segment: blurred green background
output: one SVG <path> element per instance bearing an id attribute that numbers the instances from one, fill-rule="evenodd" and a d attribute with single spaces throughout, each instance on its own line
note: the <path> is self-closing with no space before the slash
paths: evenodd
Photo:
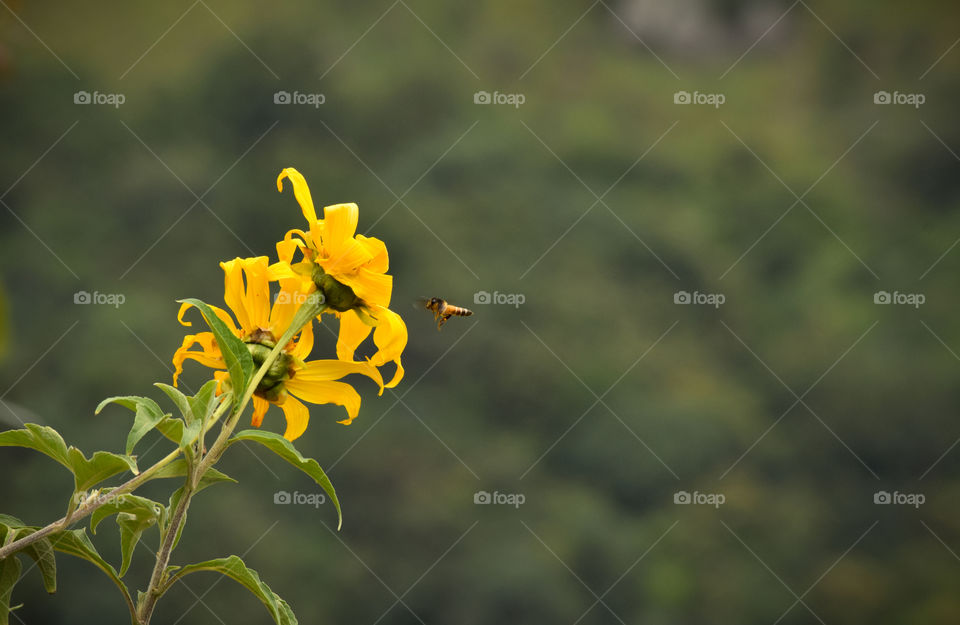
<path id="1" fill-rule="evenodd" d="M 222 299 L 221 259 L 273 253 L 273 242 L 303 219 L 291 193 L 277 194 L 274 178 L 285 165 L 301 169 L 319 205 L 353 201 L 361 206 L 360 230 L 388 242 L 395 304 L 410 328 L 404 383 L 381 398 L 363 380 L 361 417 L 349 428 L 335 424 L 341 409 L 319 405 L 298 447 L 328 468 L 345 510 L 341 533 L 331 506 L 275 505 L 276 491 L 315 492 L 307 478 L 260 450 L 236 448 L 222 465 L 240 484 L 213 488 L 195 501 L 174 564 L 239 554 L 309 623 L 931 623 L 960 622 L 960 472 L 958 272 L 960 227 L 959 24 L 957 4 L 940 0 L 898 4 L 725 0 L 447 3 L 435 1 L 239 3 L 36 3 L 25 0 L 0 8 L 0 271 L 9 326 L 0 368 L 0 419 L 7 428 L 31 419 L 55 426 L 80 449 L 121 449 L 131 417 L 119 407 L 92 414 L 101 397 L 128 394 L 160 395 L 150 384 L 171 378 L 170 358 L 182 339 L 175 298 Z M 125 623 L 127 613 L 109 580 L 64 555 L 59 593 L 47 599 L 35 569 L 14 591 L 22 623 Z M 61 468 L 32 452 L 9 448 L 1 451 L 0 510 L 41 525 L 61 515 L 71 480 Z M 156 620 L 163 623 L 268 622 L 266 610 L 231 581 L 198 574 L 177 587 L 159 605 Z M 437 332 L 430 315 L 410 308 L 416 297 L 437 295 L 476 311 Z M 148 532 L 126 581 L 143 588 L 157 543 Z M 93 539 L 107 558 L 120 562 L 116 534 L 108 521 Z M 124 295 L 123 306 L 75 305 L 78 291 Z M 874 504 L 879 491 L 923 494 L 922 506 Z M 522 506 L 474 504 L 478 491 L 524 495 Z M 722 306 L 675 304 L 678 292 L 724 295 Z M 874 304 L 880 292 L 924 295 L 922 306 Z M 124 95 L 122 106 L 74 103 L 78 92 Z M 480 291 L 525 296 L 521 306 L 474 303 Z M 522 105 L 474 103 L 478 91 L 523 95 Z M 723 95 L 722 105 L 674 103 L 678 91 Z M 723 495 L 722 506 L 675 504 L 682 492 Z M 324 95 L 321 106 L 274 103 L 280 92 Z M 874 103 L 878 92 L 923 95 L 923 105 Z M 316 356 L 332 354 L 333 337 L 321 330 Z M 144 494 L 165 500 L 171 485 L 154 482 Z M 282 413 L 273 408 L 263 427 L 283 431 Z M 187 385 L 203 382 L 202 367 L 188 365 Z M 165 453 L 160 443 L 141 457 L 141 467 Z"/>

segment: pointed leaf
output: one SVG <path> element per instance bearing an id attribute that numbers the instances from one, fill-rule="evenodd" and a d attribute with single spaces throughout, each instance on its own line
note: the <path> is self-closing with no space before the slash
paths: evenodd
<path id="1" fill-rule="evenodd" d="M 30 448 L 40 452 L 52 458 L 72 471 L 71 461 L 68 456 L 67 447 L 64 441 L 58 432 L 50 427 L 33 424 L 26 424 L 25 429 L 12 430 L 0 433 L 0 446 L 16 446 Z"/>
<path id="2" fill-rule="evenodd" d="M 151 398 L 132 396 L 125 396 L 121 397 L 111 397 L 101 402 L 95 410 L 95 414 L 99 414 L 103 407 L 110 403 L 117 403 L 135 412 L 135 419 L 127 438 L 125 452 L 128 456 L 132 454 L 137 443 L 166 416 L 157 404 Z"/>
<path id="3" fill-rule="evenodd" d="M 216 559 L 189 565 L 176 569 L 167 569 L 176 571 L 168 580 L 164 587 L 165 590 L 185 575 L 199 571 L 211 571 L 220 573 L 238 582 L 252 592 L 267 608 L 277 625 L 297 625 L 298 621 L 287 604 L 262 581 L 256 571 L 249 569 L 239 557 L 231 556 L 227 558 Z"/>
<path id="4" fill-rule="evenodd" d="M 75 476 L 77 491 L 87 490 L 106 479 L 118 474 L 129 470 L 135 475 L 139 473 L 136 463 L 130 456 L 114 454 L 106 451 L 96 451 L 90 459 L 85 458 L 82 452 L 74 447 L 70 447 L 68 453 L 71 463 L 70 467 Z"/>
<path id="5" fill-rule="evenodd" d="M 129 593 L 126 587 L 119 577 L 116 570 L 102 558 L 87 536 L 83 528 L 74 530 L 67 530 L 53 534 L 50 540 L 54 549 L 89 561 L 102 571 L 117 585 L 130 604 Z"/>
<path id="6" fill-rule="evenodd" d="M 189 303 L 199 309 L 211 330 L 223 356 L 234 389 L 244 389 L 253 373 L 254 369 L 254 364 L 248 348 L 216 315 L 206 303 L 196 299 L 189 298 L 178 302 L 183 303 Z"/>
<path id="7" fill-rule="evenodd" d="M 21 564 L 19 558 L 11 556 L 0 560 L 0 625 L 8 625 L 11 609 L 10 602 L 13 588 L 19 579 L 21 570 Z"/>
<path id="8" fill-rule="evenodd" d="M 303 457 L 290 441 L 278 434 L 273 432 L 257 430 L 244 430 L 235 434 L 227 444 L 230 445 L 238 441 L 247 440 L 259 443 L 275 453 L 282 458 L 314 479 L 328 494 L 338 513 L 338 530 L 342 522 L 342 512 L 333 485 L 316 460 Z"/>
<path id="9" fill-rule="evenodd" d="M 41 573 L 45 589 L 48 593 L 52 594 L 56 592 L 56 566 L 54 550 L 49 539 L 43 538 L 19 550 L 28 555 L 35 562 Z M 22 528 L 17 533 L 16 538 L 19 539 L 34 533 L 36 528 Z"/>
<path id="10" fill-rule="evenodd" d="M 156 429 L 167 438 L 173 442 L 179 445 L 183 439 L 184 423 L 182 420 L 168 415 L 156 424 Z"/>

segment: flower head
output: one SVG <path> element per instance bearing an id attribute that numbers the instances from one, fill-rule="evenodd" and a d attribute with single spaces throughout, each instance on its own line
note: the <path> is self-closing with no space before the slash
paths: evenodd
<path id="1" fill-rule="evenodd" d="M 269 267 L 270 279 L 284 281 L 300 280 L 299 289 L 303 292 L 322 291 L 327 305 L 325 312 L 335 314 L 340 322 L 336 356 L 341 360 L 353 363 L 355 350 L 372 332 L 377 351 L 369 361 L 378 368 L 391 361 L 396 364 L 396 371 L 392 380 L 384 386 L 392 389 L 404 377 L 401 356 L 407 342 L 407 329 L 401 317 L 389 309 L 392 290 L 392 276 L 388 275 L 388 254 L 384 241 L 356 233 L 360 213 L 356 204 L 339 204 L 324 207 L 324 219 L 318 219 L 307 183 L 296 169 L 286 168 L 279 175 L 277 181 L 278 190 L 282 191 L 284 178 L 288 178 L 292 183 L 295 196 L 307 221 L 307 230 L 292 229 L 277 245 L 279 262 Z M 299 252 L 302 260 L 294 263 L 294 257 Z"/>
<path id="2" fill-rule="evenodd" d="M 308 408 L 296 398 L 315 404 L 332 403 L 346 407 L 348 417 L 339 423 L 350 423 L 359 413 L 360 396 L 349 384 L 336 381 L 351 373 L 363 374 L 377 382 L 382 393 L 384 385 L 378 370 L 368 362 L 345 362 L 338 360 L 318 360 L 305 362 L 313 347 L 312 323 L 308 323 L 285 345 L 260 382 L 253 396 L 254 411 L 252 425 L 259 427 L 271 403 L 280 406 L 285 415 L 287 424 L 285 437 L 292 441 L 305 431 L 309 418 Z M 267 256 L 234 260 L 221 263 L 225 276 L 225 302 L 236 317 L 236 321 L 223 309 L 211 306 L 214 312 L 235 335 L 246 343 L 256 368 L 260 368 L 280 337 L 287 331 L 305 295 L 298 288 L 300 279 L 285 279 L 280 281 L 281 290 L 271 305 L 270 297 Z M 211 331 L 186 336 L 173 358 L 175 386 L 186 359 L 191 359 L 209 367 L 222 370 L 214 374 L 221 387 L 229 381 L 225 361 Z M 182 317 L 191 304 L 184 303 L 177 317 L 184 326 L 191 326 Z"/>

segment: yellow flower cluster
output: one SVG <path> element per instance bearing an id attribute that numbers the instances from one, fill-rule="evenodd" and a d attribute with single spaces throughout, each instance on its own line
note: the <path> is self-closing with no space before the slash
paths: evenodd
<path id="1" fill-rule="evenodd" d="M 323 295 L 324 311 L 340 320 L 335 359 L 306 361 L 313 348 L 312 320 L 299 329 L 264 375 L 253 396 L 254 411 L 252 425 L 259 427 L 271 403 L 280 406 L 286 418 L 285 438 L 292 441 L 305 432 L 310 413 L 302 401 L 315 404 L 334 403 L 346 408 L 347 418 L 338 422 L 348 424 L 359 414 L 360 396 L 350 384 L 338 380 L 350 374 L 367 375 L 383 389 L 397 386 L 404 374 L 400 359 L 407 342 L 407 329 L 401 317 L 389 309 L 392 287 L 386 246 L 381 240 L 356 234 L 359 215 L 357 204 L 342 204 L 324 207 L 324 219 L 318 219 L 307 183 L 297 169 L 285 168 L 277 178 L 277 187 L 282 192 L 284 178 L 292 182 L 294 193 L 307 222 L 307 228 L 290 230 L 276 246 L 278 261 L 270 265 L 268 257 L 238 258 L 221 264 L 225 274 L 225 302 L 235 317 L 219 307 L 210 307 L 235 335 L 248 345 L 255 367 L 259 369 L 279 338 L 287 332 L 299 307 L 309 297 Z M 226 363 L 211 331 L 187 335 L 173 357 L 175 386 L 187 358 L 218 370 L 214 375 L 221 385 L 229 382 Z M 377 352 L 367 360 L 355 361 L 354 352 L 372 331 Z M 397 365 L 392 379 L 385 385 L 379 369 L 391 361 Z M 182 317 L 191 304 L 183 304 L 177 317 L 184 326 L 192 325 Z M 279 290 L 271 304 L 270 282 L 277 282 Z"/>

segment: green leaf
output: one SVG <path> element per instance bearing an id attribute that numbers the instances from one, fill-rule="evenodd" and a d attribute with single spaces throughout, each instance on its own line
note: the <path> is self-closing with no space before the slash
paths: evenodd
<path id="1" fill-rule="evenodd" d="M 173 417 L 168 415 L 156 424 L 156 429 L 162 433 L 166 438 L 179 445 L 183 439 L 184 425 L 183 420 Z"/>
<path id="2" fill-rule="evenodd" d="M 233 388 L 239 391 L 245 388 L 254 371 L 254 365 L 251 354 L 245 343 L 238 338 L 233 333 L 205 302 L 195 299 L 190 298 L 178 301 L 180 303 L 188 303 L 200 309 L 207 324 L 210 328 L 224 358 Z"/>
<path id="3" fill-rule="evenodd" d="M 117 403 L 135 412 L 135 419 L 127 438 L 125 452 L 128 456 L 132 454 L 137 443 L 166 416 L 154 400 L 149 398 L 134 396 L 110 397 L 102 401 L 95 410 L 95 414 L 99 414 L 103 407 L 110 403 Z"/>
<path id="4" fill-rule="evenodd" d="M 182 458 L 178 458 L 165 466 L 152 475 L 150 479 L 182 477 L 187 475 L 187 462 Z M 225 481 L 235 482 L 237 481 L 214 468 L 209 468 L 201 478 L 197 488 L 197 492 L 207 487 L 217 483 Z"/>
<path id="5" fill-rule="evenodd" d="M 236 480 L 213 468 L 209 468 L 200 479 L 195 489 L 194 494 L 198 493 L 202 490 L 217 483 L 227 481 L 236 483 Z M 180 487 L 171 495 L 168 506 L 165 511 L 164 518 L 164 524 L 176 507 L 184 493 L 184 487 Z M 178 543 L 185 523 L 181 523 L 174 541 L 174 548 Z M 184 464 L 183 474 L 186 475 L 186 465 Z M 173 477 L 172 475 L 167 477 Z"/>
<path id="6" fill-rule="evenodd" d="M 114 454 L 106 451 L 96 451 L 90 459 L 85 458 L 82 452 L 74 447 L 69 447 L 68 454 L 72 463 L 71 469 L 74 473 L 77 492 L 89 489 L 108 478 L 128 470 L 135 474 L 139 473 L 136 463 L 130 456 Z"/>
<path id="7" fill-rule="evenodd" d="M 50 541 L 54 549 L 86 560 L 96 566 L 108 576 L 118 587 L 124 595 L 130 606 L 131 602 L 129 592 L 113 567 L 102 558 L 87 536 L 84 528 L 73 530 L 66 530 L 51 535 Z"/>
<path id="8" fill-rule="evenodd" d="M 164 591 L 185 575 L 199 571 L 211 571 L 220 573 L 241 584 L 253 593 L 267 608 L 277 625 L 297 625 L 298 621 L 287 603 L 269 588 L 260 578 L 256 571 L 249 569 L 239 557 L 231 556 L 227 558 L 216 559 L 189 565 L 176 569 L 175 573 L 169 577 L 164 587 Z"/>
<path id="9" fill-rule="evenodd" d="M 157 502 L 146 498 L 133 495 L 125 494 L 112 499 L 94 511 L 90 522 L 91 530 L 94 534 L 97 527 L 102 520 L 114 514 L 118 515 L 116 521 L 120 530 L 121 549 L 122 561 L 119 576 L 123 578 L 129 566 L 133 551 L 143 532 L 161 519 L 164 513 L 164 506 Z"/>
<path id="10" fill-rule="evenodd" d="M 342 512 L 333 485 L 316 460 L 303 457 L 296 449 L 291 442 L 274 432 L 258 430 L 244 430 L 237 433 L 229 440 L 228 445 L 243 440 L 248 440 L 256 442 L 266 447 L 288 462 L 308 475 L 327 492 L 338 513 L 338 530 L 342 523 Z"/>
<path id="11" fill-rule="evenodd" d="M 215 379 L 207 382 L 201 388 L 192 398 L 189 398 L 189 403 L 195 417 L 205 425 L 207 421 L 215 410 L 218 403 L 218 398 L 216 394 L 217 382 Z"/>
<path id="12" fill-rule="evenodd" d="M 0 446 L 16 446 L 30 448 L 40 452 L 52 458 L 72 471 L 72 465 L 67 450 L 67 446 L 58 432 L 52 428 L 29 423 L 25 425 L 25 429 L 12 430 L 0 433 Z"/>
<path id="13" fill-rule="evenodd" d="M 198 416 L 194 412 L 191 399 L 176 388 L 163 383 L 155 383 L 156 386 L 166 393 L 177 406 L 183 417 L 183 425 L 180 440 L 176 441 L 181 449 L 185 449 L 194 442 L 199 435 L 203 424 L 203 415 Z"/>
<path id="14" fill-rule="evenodd" d="M 67 468 L 75 475 L 75 491 L 87 490 L 98 483 L 114 475 L 129 470 L 135 474 L 139 472 L 135 462 L 131 457 L 118 455 L 103 451 L 96 452 L 91 459 L 87 459 L 80 450 L 72 446 L 68 448 L 59 433 L 51 427 L 27 424 L 25 429 L 7 431 L 0 434 L 0 446 L 18 446 L 34 449 L 52 458 Z"/>
<path id="15" fill-rule="evenodd" d="M 8 625 L 11 609 L 10 602 L 13 588 L 19 579 L 21 570 L 21 564 L 19 558 L 12 556 L 0 560 L 0 625 Z"/>
<path id="16" fill-rule="evenodd" d="M 51 594 L 56 593 L 56 564 L 54 550 L 49 539 L 43 538 L 19 550 L 21 552 L 27 554 L 36 564 L 40 570 L 42 577 L 45 590 Z M 34 533 L 37 528 L 22 528 L 17 533 L 16 538 L 19 539 Z"/>

